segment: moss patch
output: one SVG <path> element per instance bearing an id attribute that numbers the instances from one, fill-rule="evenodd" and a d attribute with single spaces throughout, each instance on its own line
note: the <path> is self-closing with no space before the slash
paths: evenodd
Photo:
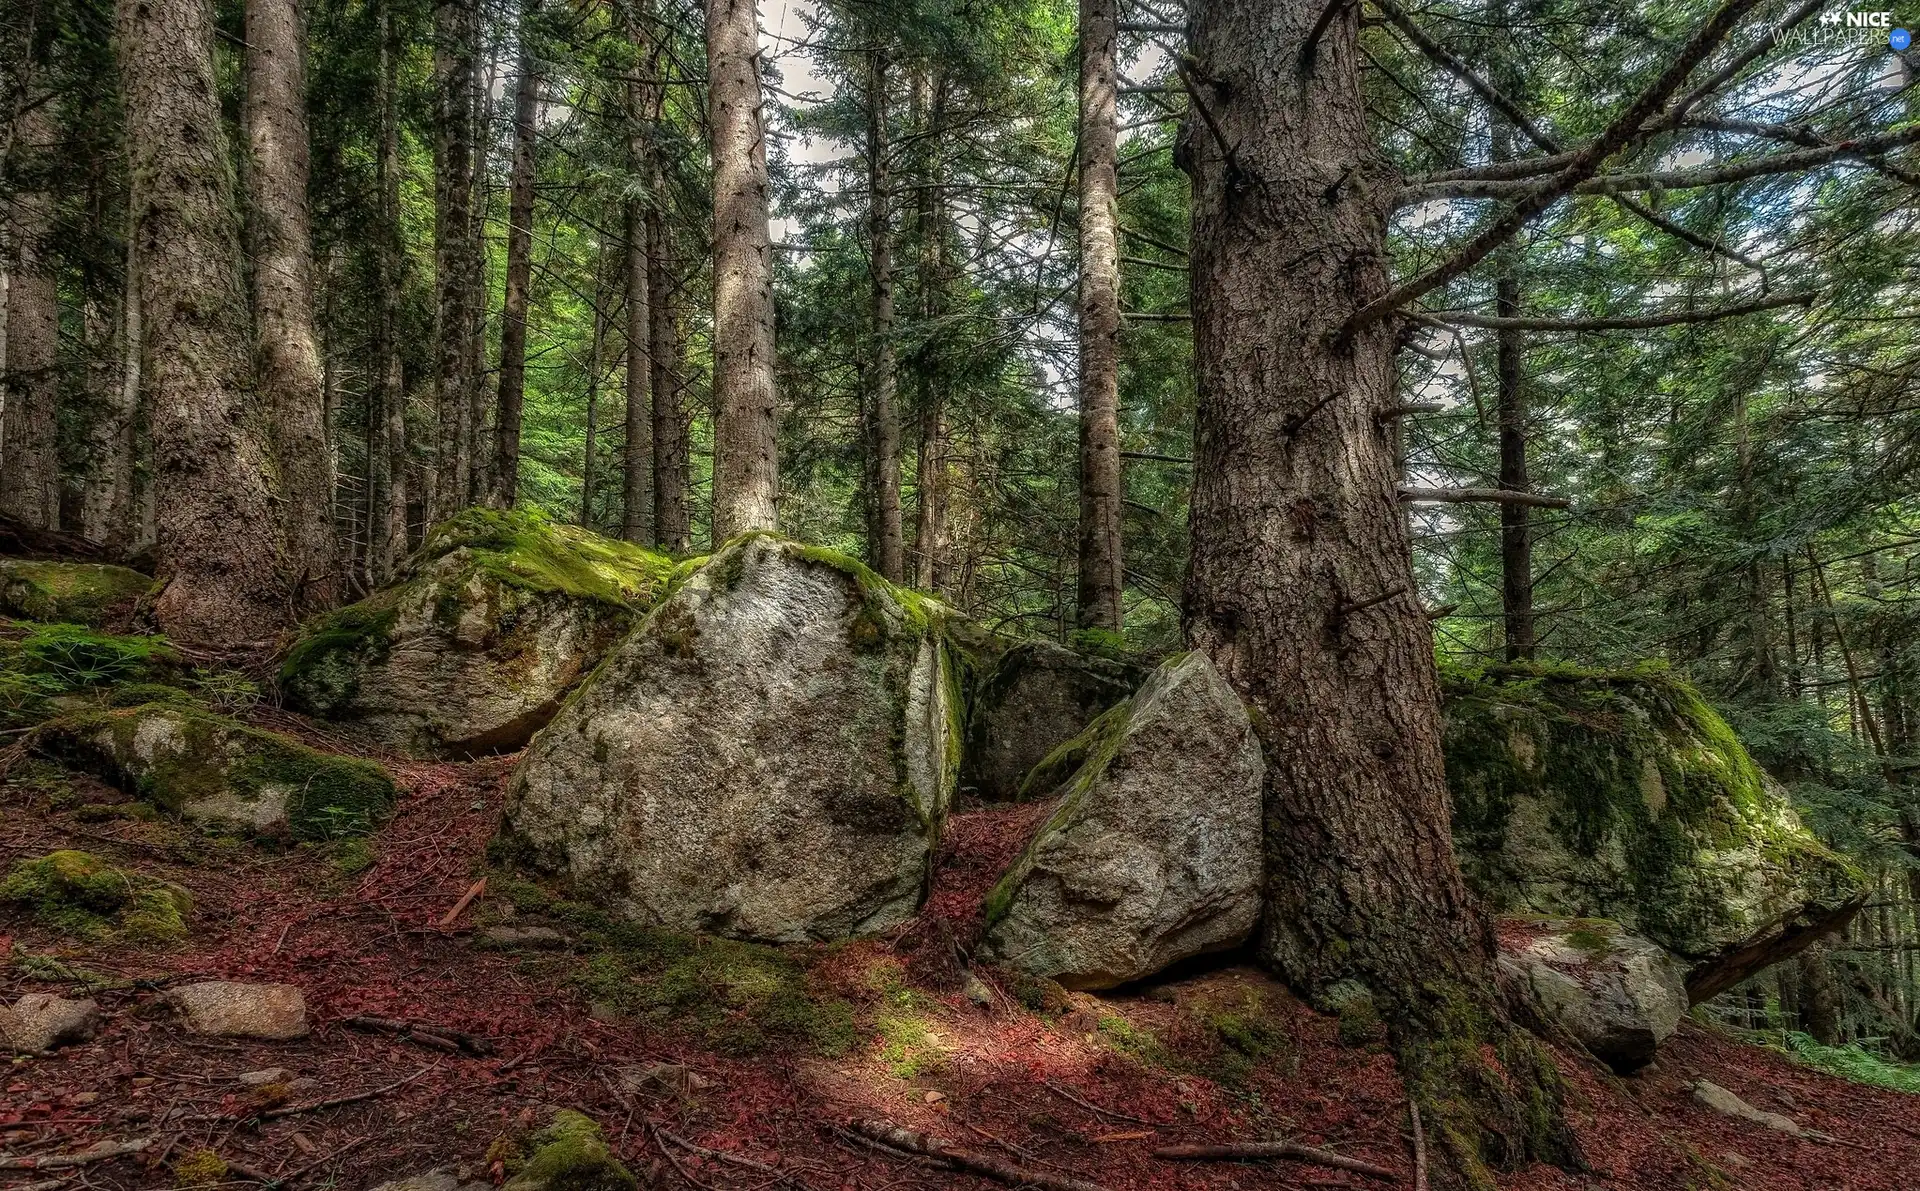
<path id="1" fill-rule="evenodd" d="M 153 586 L 152 578 L 131 569 L 106 564 L 47 561 L 0 560 L 0 614 L 34 621 L 71 623 L 98 627 L 116 613 L 125 610 Z"/>
<path id="2" fill-rule="evenodd" d="M 98 632 L 76 623 L 37 624 L 19 641 L 9 665 L 24 674 L 39 675 L 60 684 L 63 690 L 76 690 L 137 681 L 152 681 L 176 672 L 182 660 L 162 636 L 120 636 Z"/>
<path id="3" fill-rule="evenodd" d="M 614 1156 L 598 1124 L 577 1111 L 562 1109 L 555 1111 L 546 1126 L 529 1137 L 513 1139 L 494 1148 L 509 1177 L 504 1187 L 511 1191 L 636 1191 L 638 1184 L 634 1175 Z"/>
<path id="4" fill-rule="evenodd" d="M 543 592 L 563 592 L 576 597 L 639 610 L 650 608 L 675 574 L 673 560 L 633 544 L 608 538 L 576 526 L 553 522 L 537 511 L 469 508 L 434 528 L 410 564 L 410 574 L 420 571 L 423 565 L 463 548 L 473 552 L 473 566 L 509 584 Z"/>
<path id="5" fill-rule="evenodd" d="M 65 850 L 17 862 L 0 886 L 0 902 L 30 916 L 36 923 L 62 934 L 84 939 L 112 937 L 135 942 L 172 942 L 184 938 L 191 897 L 181 887 L 110 865 L 86 852 Z"/>

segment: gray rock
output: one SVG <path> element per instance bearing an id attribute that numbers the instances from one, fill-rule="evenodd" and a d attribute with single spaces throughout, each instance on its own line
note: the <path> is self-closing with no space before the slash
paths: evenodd
<path id="1" fill-rule="evenodd" d="M 990 800 L 1047 796 L 1051 789 L 1022 790 L 1026 776 L 1061 745 L 1079 735 L 1094 718 L 1131 694 L 1145 675 L 1138 667 L 1086 655 L 1047 642 L 1018 642 L 982 662 L 985 669 L 971 687 L 961 785 Z"/>
<path id="2" fill-rule="evenodd" d="M 254 1071 L 244 1072 L 236 1077 L 241 1084 L 253 1087 L 290 1082 L 291 1074 L 286 1068 L 274 1067 Z"/>
<path id="3" fill-rule="evenodd" d="M 896 589 L 850 559 L 766 535 L 737 538 L 692 576 L 614 651 L 529 749 L 509 787 L 507 839 L 528 866 L 565 876 L 581 895 L 633 921 L 778 943 L 841 938 L 879 931 L 906 919 L 918 906 L 954 782 L 959 727 L 950 651 L 939 630 L 948 610 L 937 602 Z"/>
<path id="4" fill-rule="evenodd" d="M 969 1002 L 980 1008 L 989 1008 L 995 1003 L 995 997 L 992 988 L 972 972 L 967 972 L 963 980 L 962 993 Z"/>
<path id="5" fill-rule="evenodd" d="M 459 1191 L 460 1182 L 451 1171 L 440 1169 L 386 1182 L 374 1187 L 370 1191 Z"/>
<path id="6" fill-rule="evenodd" d="M 1259 912 L 1264 768 L 1261 752 L 1243 704 L 1203 653 L 1195 652 L 1171 660 L 1153 673 L 1133 699 L 1114 708 L 1089 728 L 1083 743 L 1086 759 L 1064 788 L 1057 809 L 987 899 L 988 946 L 1003 961 L 1072 988 L 1104 988 L 1143 978 L 1187 957 L 1236 946 L 1250 933 Z"/>
<path id="7" fill-rule="evenodd" d="M 1763 1111 L 1753 1107 L 1731 1091 L 1702 1078 L 1693 1085 L 1693 1097 L 1698 1104 L 1722 1115 L 1756 1124 L 1793 1137 L 1805 1136 L 1806 1132 L 1793 1120 L 1781 1114 Z"/>
<path id="8" fill-rule="evenodd" d="M 671 559 L 524 511 L 469 509 L 434 529 L 398 582 L 363 601 L 314 620 L 289 652 L 280 676 L 280 687 L 295 708 L 326 718 L 357 722 L 384 742 L 419 757 L 465 757 L 520 749 L 556 712 L 567 693 L 652 605 L 672 573 Z"/>
<path id="9" fill-rule="evenodd" d="M 212 1036 L 286 1040 L 304 1037 L 309 1032 L 304 997 L 299 987 L 282 984 L 254 984 L 230 982 L 205 982 L 172 989 L 166 998 L 191 1032 Z"/>
<path id="10" fill-rule="evenodd" d="M 554 928 L 536 925 L 526 926 L 499 925 L 484 928 L 476 933 L 476 940 L 484 946 L 502 949 L 553 950 L 567 948 L 571 943 L 571 938 Z"/>
<path id="11" fill-rule="evenodd" d="M 1528 983 L 1546 1010 L 1595 1055 L 1623 1074 L 1648 1064 L 1659 1045 L 1672 1035 L 1688 1006 L 1683 967 L 1663 949 L 1604 920 L 1527 919 L 1502 923 L 1499 963 L 1504 970 Z"/>
<path id="12" fill-rule="evenodd" d="M 0 1007 L 0 1040 L 15 1051 L 25 1053 L 43 1053 L 64 1045 L 87 1041 L 97 1035 L 101 1026 L 101 1017 L 96 1003 L 92 999 L 71 1000 L 44 993 L 30 993 L 22 996 L 10 1007 Z"/>

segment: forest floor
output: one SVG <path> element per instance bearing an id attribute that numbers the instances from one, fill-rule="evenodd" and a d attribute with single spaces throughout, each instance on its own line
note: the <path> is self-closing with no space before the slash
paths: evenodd
<path id="1" fill-rule="evenodd" d="M 511 759 L 465 764 L 389 763 L 404 790 L 397 817 L 370 840 L 276 850 L 210 839 L 172 824 L 117 815 L 121 796 L 84 778 L 18 767 L 0 795 L 0 866 L 66 846 L 187 886 L 195 899 L 190 940 L 172 949 L 138 949 L 52 937 L 29 922 L 0 920 L 6 1000 L 31 991 L 94 996 L 107 1019 L 96 1040 L 13 1063 L 0 1096 L 0 1153 L 13 1158 L 67 1153 L 103 1140 L 156 1139 L 144 1154 L 63 1170 L 0 1169 L 0 1188 L 174 1187 L 207 1180 L 209 1150 L 226 1163 L 219 1184 L 358 1188 L 437 1167 L 484 1180 L 494 1140 L 563 1106 L 593 1116 L 645 1186 L 866 1191 L 999 1185 L 864 1147 L 843 1126 L 880 1117 L 1033 1170 L 1070 1174 L 1110 1189 L 1411 1186 L 1414 1165 L 1406 1097 L 1379 1034 L 1312 1011 L 1251 967 L 1223 966 L 1112 995 L 1061 994 L 989 979 L 990 1004 L 964 996 L 954 940 L 967 938 L 970 910 L 1025 837 L 1041 807 L 991 807 L 954 817 L 932 898 L 919 920 L 886 940 L 786 951 L 621 932 L 488 864 Z M 1564 1058 L 1590 1175 L 1534 1167 L 1502 1179 L 1509 1191 L 1587 1188 L 1887 1189 L 1920 1185 L 1920 1097 L 1849 1083 L 1689 1022 L 1650 1072 L 1621 1081 Z M 164 987 L 197 979 L 286 982 L 304 989 L 313 1033 L 292 1043 L 190 1037 L 160 1009 Z M 1306 1163 L 1170 1163 L 1150 1156 L 1157 1145 L 1283 1138 L 1329 1149 L 1399 1171 L 1395 1185 Z M 1708 1112 L 1690 1094 L 1702 1077 L 1832 1138 L 1798 1139 Z M 359 1014 L 428 1023 L 486 1039 L 479 1056 L 352 1025 Z M 559 949 L 513 949 L 486 932 L 545 923 L 567 936 Z M 438 925 L 483 875 L 490 885 L 450 926 Z M 271 725 L 338 748 L 308 725 L 270 714 Z M 288 1073 L 255 1088 L 237 1077 L 273 1067 Z"/>

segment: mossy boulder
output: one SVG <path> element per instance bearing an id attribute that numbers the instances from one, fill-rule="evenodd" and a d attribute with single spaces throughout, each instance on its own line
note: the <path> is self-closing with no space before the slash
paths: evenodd
<path id="1" fill-rule="evenodd" d="M 1059 753 L 1082 758 L 1063 785 L 1052 790 L 1060 805 L 986 899 L 987 946 L 1003 963 L 1070 988 L 1106 988 L 1147 977 L 1183 959 L 1236 946 L 1247 938 L 1259 915 L 1261 887 L 1264 762 L 1248 713 L 1205 654 L 1197 651 L 1171 659 L 1151 674 L 1136 696 L 1110 710 Z M 1065 767 L 1057 756 L 1038 769 L 1055 773 Z"/>
<path id="2" fill-rule="evenodd" d="M 1696 1003 L 1794 952 L 1849 920 L 1867 896 L 1862 876 L 1852 864 L 1820 843 L 1798 818 L 1782 790 L 1762 773 L 1725 723 L 1690 686 L 1656 665 L 1624 672 L 1598 673 L 1541 666 L 1446 672 L 1444 742 L 1457 852 L 1468 881 L 1501 913 L 1608 919 L 1666 948 L 1686 965 L 1688 993 Z"/>
<path id="3" fill-rule="evenodd" d="M 466 510 L 432 530 L 397 584 L 309 623 L 283 663 L 279 684 L 290 706 L 324 718 L 360 722 L 387 744 L 419 757 L 464 757 L 517 750 L 554 716 L 571 687 L 651 608 L 672 579 L 673 563 L 664 556 L 547 519 L 533 511 Z"/>
<path id="4" fill-rule="evenodd" d="M 26 916 L 39 925 L 79 939 L 112 938 L 135 942 L 173 942 L 185 938 L 192 901 L 187 891 L 174 884 L 111 865 L 84 851 L 60 850 L 41 857 L 17 861 L 0 886 L 0 906 Z"/>
<path id="5" fill-rule="evenodd" d="M 151 577 L 125 567 L 96 563 L 0 559 L 0 615 L 41 622 L 63 622 L 97 627 L 126 612 L 154 585 Z"/>
<path id="6" fill-rule="evenodd" d="M 640 1182 L 614 1155 L 599 1125 L 578 1111 L 563 1109 L 555 1111 L 546 1126 L 529 1138 L 506 1145 L 500 1158 L 508 1176 L 503 1191 L 637 1191 Z"/>
<path id="7" fill-rule="evenodd" d="M 1672 1035 L 1688 1008 L 1684 966 L 1663 948 L 1624 930 L 1616 923 L 1601 919 L 1559 919 L 1533 917 L 1501 920 L 1498 962 L 1502 970 L 1530 989 L 1542 1007 L 1595 1055 L 1623 1074 L 1639 1069 L 1654 1057 L 1657 1047 Z"/>
<path id="8" fill-rule="evenodd" d="M 1031 770 L 1103 712 L 1132 694 L 1146 673 L 1139 666 L 1038 641 L 1020 641 L 980 660 L 978 677 L 971 684 L 961 785 L 992 801 L 1022 796 L 1022 783 Z M 1026 791 L 1034 798 L 1049 791 Z"/>
<path id="9" fill-rule="evenodd" d="M 538 871 L 563 875 L 580 898 L 640 924 L 774 942 L 833 939 L 880 931 L 912 915 L 921 898 L 958 769 L 960 714 L 951 649 L 940 631 L 948 610 L 937 601 L 895 587 L 850 558 L 764 534 L 736 538 L 691 576 L 612 652 L 531 746 L 509 787 L 506 850 Z"/>
<path id="10" fill-rule="evenodd" d="M 144 801 L 206 827 L 262 835 L 287 835 L 302 839 L 325 839 L 364 833 L 386 818 L 397 799 L 394 784 L 385 770 L 375 763 L 322 753 L 285 736 L 248 727 L 225 717 L 178 703 L 151 703 L 133 707 L 81 711 L 51 720 L 38 735 L 37 747 L 52 758 L 90 771 Z"/>

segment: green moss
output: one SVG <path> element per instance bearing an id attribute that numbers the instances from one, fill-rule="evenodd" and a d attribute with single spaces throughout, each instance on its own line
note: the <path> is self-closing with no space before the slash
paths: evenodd
<path id="1" fill-rule="evenodd" d="M 36 624 L 19 643 L 15 664 L 22 673 L 44 675 L 58 681 L 64 689 L 75 690 L 126 682 L 147 681 L 174 671 L 182 660 L 162 636 L 120 636 L 102 633 L 77 624 Z"/>
<path id="2" fill-rule="evenodd" d="M 115 937 L 134 942 L 168 943 L 184 938 L 191 899 L 185 890 L 173 884 L 114 867 L 86 852 L 67 850 L 17 862 L 0 886 L 0 902 L 30 915 L 39 924 L 60 933 L 84 939 Z"/>
<path id="3" fill-rule="evenodd" d="M 107 694 L 107 706 L 117 708 L 133 707 L 148 704 L 166 704 L 195 708 L 204 707 L 203 702 L 187 691 L 170 685 L 158 683 L 131 683 L 115 687 Z"/>
<path id="4" fill-rule="evenodd" d="M 503 1156 L 509 1177 L 505 1185 L 508 1191 L 636 1191 L 639 1182 L 614 1155 L 597 1123 L 577 1111 L 562 1109 L 554 1112 L 548 1125 Z"/>
<path id="5" fill-rule="evenodd" d="M 1166 1069 L 1175 1069 L 1178 1065 L 1166 1046 L 1152 1030 L 1134 1024 L 1116 1013 L 1100 1017 L 1097 1028 L 1100 1039 L 1114 1050 L 1143 1065 Z"/>
<path id="6" fill-rule="evenodd" d="M 334 611 L 311 623 L 289 652 L 279 672 L 280 686 L 304 708 L 324 715 L 351 702 L 357 693 L 362 667 L 385 659 L 398 612 L 396 594 L 390 591 Z"/>
<path id="7" fill-rule="evenodd" d="M 1136 655 L 1130 648 L 1123 632 L 1108 629 L 1092 628 L 1083 628 L 1072 631 L 1068 636 L 1068 647 L 1079 653 L 1120 662 L 1128 662 L 1136 659 Z"/>
<path id="8" fill-rule="evenodd" d="M 604 537 L 576 526 L 553 522 L 537 511 L 469 508 L 433 528 L 409 568 L 417 572 L 423 564 L 464 548 L 473 552 L 476 567 L 504 582 L 538 592 L 563 592 L 581 598 L 643 611 L 653 605 L 674 575 L 675 566 L 669 558 L 633 544 Z"/>
<path id="9" fill-rule="evenodd" d="M 153 579 L 127 568 L 105 564 L 46 561 L 0 560 L 0 614 L 34 621 L 75 623 L 98 627 L 112 614 L 129 606 L 153 586 Z"/>
<path id="10" fill-rule="evenodd" d="M 216 1185 L 226 1179 L 230 1169 L 228 1164 L 214 1149 L 201 1147 L 189 1151 L 173 1162 L 172 1172 L 178 1185 L 182 1187 L 203 1187 Z"/>
<path id="11" fill-rule="evenodd" d="M 879 995 L 873 1014 L 876 1055 L 894 1077 L 905 1080 L 940 1071 L 945 1067 L 948 1051 L 929 1026 L 929 1018 L 935 1007 L 933 999 L 907 984 L 904 968 L 896 961 L 888 960 L 875 965 L 866 974 L 867 985 Z"/>

